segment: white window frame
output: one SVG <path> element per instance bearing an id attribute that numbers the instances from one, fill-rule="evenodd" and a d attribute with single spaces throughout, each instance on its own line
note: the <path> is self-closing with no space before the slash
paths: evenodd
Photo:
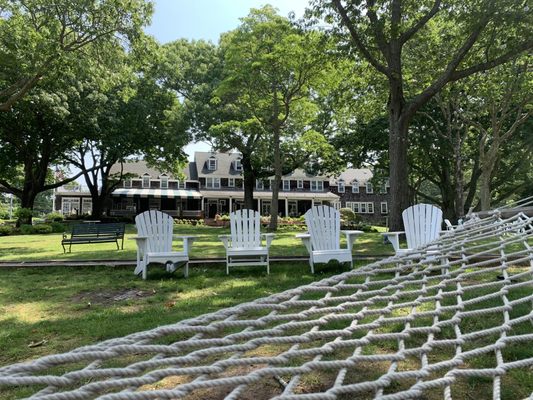
<path id="1" fill-rule="evenodd" d="M 130 179 L 124 179 L 123 183 L 123 187 L 126 188 L 131 188 L 132 186 L 132 180 Z"/>
<path id="2" fill-rule="evenodd" d="M 374 214 L 374 203 L 372 202 L 346 202 L 346 207 L 351 209 L 354 213 L 365 214 Z"/>
<path id="3" fill-rule="evenodd" d="M 206 188 L 215 189 L 220 189 L 220 178 L 216 177 L 206 177 Z"/>
<path id="4" fill-rule="evenodd" d="M 151 177 L 148 175 L 143 175 L 142 178 L 142 188 L 150 188 L 151 182 Z"/>
<path id="5" fill-rule="evenodd" d="M 73 214 L 73 210 L 77 209 L 79 213 L 80 209 L 80 200 L 79 198 L 75 198 L 63 197 L 61 201 L 61 213 L 64 215 L 68 215 Z M 66 207 L 67 205 L 68 203 L 68 207 Z"/>
<path id="6" fill-rule="evenodd" d="M 180 189 L 185 189 L 186 187 L 186 182 L 184 181 L 178 180 L 177 183 L 177 188 Z"/>
<path id="7" fill-rule="evenodd" d="M 338 186 L 337 189 L 339 193 L 345 193 L 345 184 L 344 180 L 339 180 L 337 186 Z"/>
<path id="8" fill-rule="evenodd" d="M 304 188 L 304 184 L 303 182 L 305 181 L 301 180 L 297 180 L 297 189 L 302 189 Z"/>
<path id="9" fill-rule="evenodd" d="M 371 182 L 367 182 L 366 185 L 366 193 L 368 194 L 372 194 L 374 193 L 373 186 Z"/>
<path id="10" fill-rule="evenodd" d="M 282 180 L 282 185 L 283 191 L 290 191 L 290 180 L 284 180 L 286 179 Z"/>
<path id="11" fill-rule="evenodd" d="M 238 159 L 234 161 L 234 167 L 235 171 L 242 171 L 242 163 L 240 159 Z"/>
<path id="12" fill-rule="evenodd" d="M 168 176 L 160 176 L 160 189 L 168 189 L 169 185 L 169 180 Z"/>
<path id="13" fill-rule="evenodd" d="M 323 181 L 319 180 L 311 180 L 311 186 L 310 184 L 311 191 L 316 192 L 322 191 L 324 190 Z"/>
<path id="14" fill-rule="evenodd" d="M 372 202 L 367 202 L 367 214 L 374 214 L 374 203 Z"/>
<path id="15" fill-rule="evenodd" d="M 228 187 L 235 187 L 235 178 L 228 178 Z"/>
<path id="16" fill-rule="evenodd" d="M 352 193 L 360 193 L 359 184 L 360 183 L 356 180 L 355 179 L 352 183 Z"/>
<path id="17" fill-rule="evenodd" d="M 92 198 L 82 198 L 81 213 L 82 215 L 86 214 L 90 215 L 92 212 Z"/>
<path id="18" fill-rule="evenodd" d="M 256 189 L 259 190 L 264 190 L 264 184 L 263 180 L 259 179 L 256 179 Z"/>
<path id="19" fill-rule="evenodd" d="M 209 158 L 207 162 L 208 166 L 208 170 L 213 171 L 217 170 L 217 159 L 215 158 Z"/>
<path id="20" fill-rule="evenodd" d="M 388 203 L 386 202 L 381 202 L 380 206 L 381 210 L 381 214 L 388 214 Z"/>

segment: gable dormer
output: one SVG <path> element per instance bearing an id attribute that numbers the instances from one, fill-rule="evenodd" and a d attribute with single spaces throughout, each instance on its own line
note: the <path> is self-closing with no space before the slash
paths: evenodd
<path id="1" fill-rule="evenodd" d="M 162 173 L 164 174 L 161 174 L 159 178 L 160 178 L 160 188 L 163 189 L 168 189 L 168 185 L 169 179 L 167 175 L 167 174 Z"/>
<path id="2" fill-rule="evenodd" d="M 147 173 L 145 173 L 142 177 L 142 188 L 150 188 L 150 178 L 151 178 L 149 174 Z"/>
<path id="3" fill-rule="evenodd" d="M 216 156 L 214 152 L 212 152 L 210 156 L 207 160 L 207 169 L 210 171 L 216 171 L 218 167 L 218 162 Z"/>

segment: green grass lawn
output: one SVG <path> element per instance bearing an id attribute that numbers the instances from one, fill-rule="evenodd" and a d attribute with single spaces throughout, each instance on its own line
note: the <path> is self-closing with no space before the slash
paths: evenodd
<path id="1" fill-rule="evenodd" d="M 76 245 L 72 246 L 72 252 L 64 254 L 61 245 L 62 234 L 30 235 L 19 235 L 0 237 L 0 261 L 70 260 L 133 260 L 136 256 L 136 246 L 134 240 L 128 240 L 136 234 L 134 225 L 127 225 L 126 236 L 124 243 L 124 250 L 117 251 L 114 243 L 90 244 Z M 176 225 L 174 234 L 193 235 L 197 236 L 191 251 L 191 258 L 216 258 L 225 256 L 224 248 L 217 235 L 229 234 L 229 228 L 200 227 L 180 225 Z M 306 256 L 307 252 L 300 239 L 294 236 L 302 231 L 288 230 L 282 230 L 277 232 L 271 248 L 271 256 Z M 377 233 L 366 233 L 355 240 L 354 255 L 378 255 L 393 254 L 392 246 L 384 244 L 381 236 Z M 175 245 L 178 250 L 181 242 L 175 240 Z M 345 241 L 343 237 L 341 245 L 345 246 Z"/>

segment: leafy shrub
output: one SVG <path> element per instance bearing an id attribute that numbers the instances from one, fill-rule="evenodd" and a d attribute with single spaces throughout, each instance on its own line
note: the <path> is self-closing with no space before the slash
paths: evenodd
<path id="1" fill-rule="evenodd" d="M 17 219 L 28 220 L 33 216 L 33 210 L 32 210 L 28 208 L 23 208 L 21 207 L 16 210 L 14 214 Z"/>
<path id="2" fill-rule="evenodd" d="M 197 225 L 200 226 L 204 226 L 205 224 L 205 223 L 204 219 L 200 219 L 197 221 Z"/>
<path id="3" fill-rule="evenodd" d="M 53 233 L 62 233 L 66 231 L 66 229 L 65 225 L 59 222 L 55 222 L 55 221 L 49 224 L 51 228 Z"/>
<path id="4" fill-rule="evenodd" d="M 349 223 L 356 223 L 361 221 L 361 217 L 358 215 L 354 213 L 354 211 L 349 208 L 342 208 L 338 211 L 340 211 L 341 219 Z"/>
<path id="5" fill-rule="evenodd" d="M 33 226 L 29 224 L 22 224 L 19 229 L 21 234 L 26 235 L 32 234 L 36 231 L 34 231 L 34 226 Z"/>
<path id="6" fill-rule="evenodd" d="M 15 231 L 13 227 L 9 225 L 0 225 L 0 236 L 3 236 L 12 235 Z"/>
<path id="7" fill-rule="evenodd" d="M 64 216 L 61 213 L 57 212 L 51 212 L 45 216 L 45 221 L 50 222 L 60 222 L 64 220 Z"/>
<path id="8" fill-rule="evenodd" d="M 41 224 L 33 226 L 33 233 L 38 234 L 48 234 L 53 232 L 53 229 L 51 225 L 47 224 Z"/>

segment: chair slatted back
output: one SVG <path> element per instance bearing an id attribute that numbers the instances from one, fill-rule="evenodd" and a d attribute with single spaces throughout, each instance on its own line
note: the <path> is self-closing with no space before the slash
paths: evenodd
<path id="1" fill-rule="evenodd" d="M 147 236 L 147 251 L 157 253 L 172 251 L 173 218 L 167 214 L 154 210 L 149 210 L 138 215 L 135 219 L 138 236 Z"/>
<path id="2" fill-rule="evenodd" d="M 326 206 L 314 206 L 305 213 L 305 219 L 309 233 L 311 237 L 311 242 L 313 250 L 334 250 L 340 248 L 340 213 L 332 207 Z"/>
<path id="3" fill-rule="evenodd" d="M 412 206 L 403 211 L 402 216 L 404 224 L 408 248 L 415 249 L 423 246 L 437 239 L 440 233 L 442 224 L 442 210 L 435 206 L 427 204 L 419 204 Z"/>
<path id="4" fill-rule="evenodd" d="M 261 247 L 260 228 L 260 212 L 248 209 L 242 209 L 231 213 L 230 216 L 230 223 L 232 247 L 246 248 Z"/>

